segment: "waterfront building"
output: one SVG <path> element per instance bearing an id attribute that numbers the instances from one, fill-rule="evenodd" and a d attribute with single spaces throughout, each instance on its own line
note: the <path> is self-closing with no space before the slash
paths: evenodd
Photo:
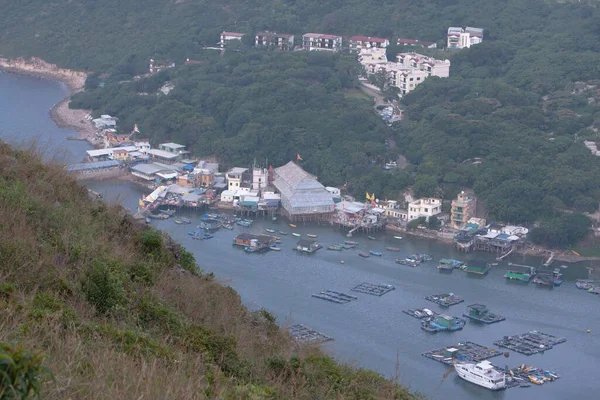
<path id="1" fill-rule="evenodd" d="M 274 169 L 274 178 L 273 185 L 281 195 L 282 213 L 292 220 L 326 219 L 332 214 L 335 208 L 334 202 L 330 193 L 317 181 L 316 177 L 306 172 L 294 162 L 291 161 L 285 165 Z"/>
<path id="2" fill-rule="evenodd" d="M 228 190 L 235 191 L 239 190 L 242 186 L 242 182 L 243 176 L 248 170 L 248 168 L 234 167 L 227 172 L 226 175 Z"/>
<path id="3" fill-rule="evenodd" d="M 450 223 L 453 228 L 459 229 L 466 225 L 471 218 L 475 216 L 476 210 L 476 199 L 473 195 L 467 194 L 463 191 L 457 195 L 457 199 L 453 200 L 451 206 L 451 214 Z"/>
<path id="4" fill-rule="evenodd" d="M 398 39 L 397 40 L 397 45 L 402 46 L 404 46 L 419 47 L 432 49 L 437 48 L 437 44 L 434 42 L 418 40 L 419 39 L 410 39 L 400 38 Z"/>
<path id="5" fill-rule="evenodd" d="M 408 220 L 411 221 L 420 217 L 424 217 L 428 218 L 435 215 L 441 214 L 441 200 L 434 198 L 420 198 L 409 203 L 408 210 Z"/>

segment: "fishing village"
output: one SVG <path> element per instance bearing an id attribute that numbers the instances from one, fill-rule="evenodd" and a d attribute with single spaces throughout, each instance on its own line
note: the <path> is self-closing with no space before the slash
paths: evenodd
<path id="1" fill-rule="evenodd" d="M 139 199 L 135 217 L 148 224 L 162 221 L 190 227 L 187 233 L 190 240 L 207 241 L 230 232 L 232 247 L 247 253 L 292 252 L 309 256 L 320 250 L 340 254 L 340 265 L 349 257 L 374 258 L 391 262 L 401 268 L 431 268 L 446 276 L 456 271 L 484 279 L 492 269 L 503 269 L 506 281 L 551 288 L 558 287 L 563 283 L 561 267 L 553 267 L 554 253 L 546 252 L 540 265 L 505 263 L 505 259 L 530 247 L 526 227 L 489 223 L 475 214 L 476 199 L 472 194 L 461 192 L 452 204 L 450 213 L 443 213 L 441 199 L 407 197 L 396 200 L 379 200 L 374 193 L 366 193 L 363 202 L 342 193 L 343 188 L 327 187 L 303 169 L 301 155 L 284 165 L 275 167 L 255 162 L 249 167 L 234 167 L 222 172 L 215 160 L 197 160 L 183 146 L 176 143 L 162 143 L 153 149 L 147 140 L 135 139 L 137 128 L 129 135 L 117 135 L 114 131 L 116 120 L 107 115 L 96 122 L 101 129 L 102 142 L 108 147 L 87 151 L 86 163 L 67 166 L 68 170 L 81 179 L 123 178 L 146 190 L 148 194 Z M 529 356 L 547 351 L 567 340 L 533 330 L 522 335 L 506 336 L 490 343 L 507 351 L 501 351 L 472 342 L 463 342 L 423 353 L 425 357 L 454 367 L 459 376 L 486 371 L 483 377 L 496 376 L 494 386 L 478 385 L 494 389 L 518 387 L 522 388 L 554 381 L 560 377 L 558 372 L 524 364 L 513 367 L 492 364 L 488 359 L 501 355 L 509 357 L 511 351 Z M 440 310 L 422 307 L 401 311 L 418 320 L 420 329 L 430 334 L 446 334 L 469 329 L 472 324 L 483 326 L 499 323 L 511 317 L 494 314 L 482 303 L 469 304 L 459 314 L 449 311 L 465 301 L 463 296 L 448 292 L 422 296 Z M 442 258 L 437 260 L 425 253 L 403 254 L 403 234 L 420 234 L 425 237 L 435 236 L 449 242 L 458 253 L 492 253 L 496 261 L 468 257 L 464 259 Z M 361 301 L 361 296 L 388 296 L 397 288 L 386 283 L 362 282 L 345 290 L 337 288 L 321 288 L 309 297 L 339 306 Z M 294 324 L 288 330 L 297 341 L 309 343 L 329 342 L 336 339 L 302 324 Z M 312 226 L 331 227 L 345 238 L 338 242 L 322 243 L 318 234 L 304 231 Z M 576 281 L 577 288 L 596 294 L 600 294 L 600 284 L 591 278 Z M 267 226 L 259 233 L 254 227 L 256 220 Z M 410 221 L 420 221 L 416 229 L 409 229 Z M 434 230 L 427 229 L 430 221 L 437 221 Z"/>

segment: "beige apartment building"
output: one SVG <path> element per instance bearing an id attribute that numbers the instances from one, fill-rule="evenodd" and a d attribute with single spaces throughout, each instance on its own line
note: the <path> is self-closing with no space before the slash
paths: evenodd
<path id="1" fill-rule="evenodd" d="M 451 217 L 450 221 L 452 228 L 459 229 L 465 225 L 471 218 L 475 216 L 476 210 L 476 198 L 472 195 L 467 194 L 463 191 L 457 195 L 457 199 L 452 201 L 451 210 Z"/>

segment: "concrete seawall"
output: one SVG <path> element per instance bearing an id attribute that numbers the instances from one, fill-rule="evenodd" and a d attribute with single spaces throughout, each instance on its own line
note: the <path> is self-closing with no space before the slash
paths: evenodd
<path id="1" fill-rule="evenodd" d="M 75 179 L 80 181 L 95 180 L 105 180 L 118 178 L 124 176 L 128 172 L 126 168 L 115 168 L 113 169 L 100 170 L 88 171 L 79 171 L 70 173 Z"/>

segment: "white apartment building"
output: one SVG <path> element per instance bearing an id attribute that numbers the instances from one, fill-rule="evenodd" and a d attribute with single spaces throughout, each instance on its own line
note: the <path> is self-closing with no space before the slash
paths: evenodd
<path id="1" fill-rule="evenodd" d="M 468 48 L 483 41 L 483 29 L 481 28 L 467 27 L 463 29 L 462 27 L 449 27 L 447 33 L 447 47 L 450 49 L 457 49 Z"/>
<path id="2" fill-rule="evenodd" d="M 361 51 L 359 57 L 359 61 L 363 66 L 367 74 L 373 74 L 379 71 L 387 71 L 390 85 L 394 86 L 399 88 L 402 95 L 409 93 L 415 89 L 417 85 L 421 83 L 429 76 L 436 76 L 444 78 L 449 76 L 450 60 L 439 60 L 416 53 L 401 53 L 397 55 L 397 62 L 388 62 L 385 53 L 385 49 L 369 49 Z"/>
<path id="3" fill-rule="evenodd" d="M 360 52 L 362 49 L 375 48 L 386 48 L 390 44 L 388 39 L 384 38 L 373 37 L 359 36 L 353 36 L 349 38 L 349 51 L 352 53 Z"/>
<path id="4" fill-rule="evenodd" d="M 229 191 L 237 191 L 241 189 L 242 175 L 248 171 L 248 168 L 235 167 L 226 172 L 226 177 Z"/>
<path id="5" fill-rule="evenodd" d="M 324 34 L 316 33 L 307 33 L 303 35 L 303 39 L 302 43 L 304 50 L 311 51 L 315 50 L 322 51 L 338 51 L 342 50 L 342 36 Z"/>
<path id="6" fill-rule="evenodd" d="M 241 40 L 244 35 L 243 33 L 235 32 L 231 32 L 223 31 L 220 36 L 220 41 L 219 43 L 221 48 L 224 48 L 229 41 L 234 40 Z"/>
<path id="7" fill-rule="evenodd" d="M 441 213 L 442 203 L 440 199 L 430 198 L 421 198 L 409 203 L 408 210 L 408 220 L 411 221 L 420 217 L 430 217 Z"/>

